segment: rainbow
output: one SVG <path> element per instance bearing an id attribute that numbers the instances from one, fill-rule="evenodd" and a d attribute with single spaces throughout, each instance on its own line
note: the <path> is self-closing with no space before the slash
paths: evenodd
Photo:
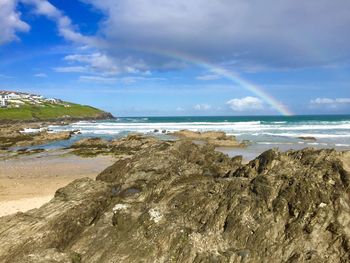
<path id="1" fill-rule="evenodd" d="M 233 71 L 217 65 L 196 57 L 187 54 L 181 53 L 177 51 L 142 47 L 129 46 L 123 48 L 144 52 L 151 53 L 173 58 L 179 60 L 199 66 L 228 79 L 232 81 L 247 90 L 251 92 L 260 98 L 278 112 L 283 115 L 288 116 L 294 115 L 294 113 L 279 101 L 271 95 L 266 92 L 263 88 L 247 80 L 242 77 L 237 73 Z M 12 63 L 24 60 L 30 58 L 40 56 L 42 55 L 42 52 L 35 54 L 31 53 L 26 56 L 22 56 L 15 58 L 5 62 L 1 61 L 0 66 L 5 66 Z M 69 53 L 60 51 L 58 52 L 52 52 L 48 51 L 44 54 L 54 54 Z"/>
<path id="2" fill-rule="evenodd" d="M 277 111 L 282 115 L 290 116 L 295 114 L 279 101 L 275 98 L 269 94 L 261 87 L 243 78 L 237 73 L 233 71 L 206 61 L 202 59 L 186 54 L 181 53 L 177 51 L 162 50 L 142 47 L 137 50 L 152 53 L 169 57 L 189 63 L 191 63 L 206 69 L 212 72 L 232 81 L 257 96 Z"/>

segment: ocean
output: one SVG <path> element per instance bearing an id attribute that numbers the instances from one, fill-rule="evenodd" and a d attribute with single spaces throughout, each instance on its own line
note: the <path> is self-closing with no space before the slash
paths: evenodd
<path id="1" fill-rule="evenodd" d="M 230 155 L 242 154 L 247 160 L 253 158 L 258 154 L 270 148 L 278 148 L 283 151 L 291 149 L 299 149 L 307 147 L 322 148 L 335 148 L 339 150 L 350 150 L 350 115 L 323 115 L 308 116 L 304 115 L 302 116 L 248 116 L 182 117 L 130 117 L 118 118 L 114 120 L 86 121 L 79 122 L 66 126 L 49 126 L 53 131 L 76 130 L 80 130 L 82 134 L 76 136 L 68 142 L 61 142 L 64 146 L 84 137 L 92 137 L 97 136 L 109 139 L 122 137 L 132 132 L 136 132 L 167 139 L 172 138 L 161 131 L 171 132 L 184 129 L 196 131 L 223 131 L 229 135 L 235 135 L 238 140 L 247 140 L 252 143 L 245 149 L 219 149 Z M 317 141 L 306 141 L 297 137 L 314 137 Z M 57 143 L 52 144 L 46 147 L 56 147 Z"/>

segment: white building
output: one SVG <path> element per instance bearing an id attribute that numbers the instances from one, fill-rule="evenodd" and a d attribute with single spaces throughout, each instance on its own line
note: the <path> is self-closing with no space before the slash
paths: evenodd
<path id="1" fill-rule="evenodd" d="M 14 93 L 10 93 L 6 96 L 8 96 L 8 99 L 18 99 L 22 97 L 18 94 Z"/>
<path id="2" fill-rule="evenodd" d="M 8 100 L 9 99 L 8 94 L 4 92 L 0 92 L 0 99 L 4 99 Z"/>
<path id="3" fill-rule="evenodd" d="M 7 107 L 8 104 L 7 101 L 8 98 L 7 95 L 0 95 L 0 107 Z"/>
<path id="4" fill-rule="evenodd" d="M 21 98 L 24 99 L 28 99 L 32 96 L 31 95 L 26 93 L 24 93 L 20 94 Z"/>
<path id="5" fill-rule="evenodd" d="M 31 98 L 36 99 L 43 99 L 44 97 L 40 95 L 32 95 Z"/>
<path id="6" fill-rule="evenodd" d="M 53 103 L 55 103 L 53 104 L 58 103 L 58 100 L 54 98 L 49 98 L 45 100 L 48 102 Z"/>

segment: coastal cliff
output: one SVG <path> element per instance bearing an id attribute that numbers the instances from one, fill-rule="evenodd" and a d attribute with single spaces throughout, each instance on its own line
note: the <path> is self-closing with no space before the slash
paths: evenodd
<path id="1" fill-rule="evenodd" d="M 60 100 L 61 99 L 45 98 L 40 95 L 18 92 L 0 91 L 1 104 L 0 113 L 0 123 L 36 122 L 41 121 L 71 121 L 84 120 L 107 119 L 113 118 L 112 114 L 108 113 L 96 108 L 90 106 L 73 103 Z"/>
<path id="2" fill-rule="evenodd" d="M 39 209 L 0 218 L 0 262 L 246 262 L 349 262 L 350 232 L 349 184 L 350 154 L 329 150 L 307 149 L 282 153 L 276 150 L 269 150 L 247 164 L 242 164 L 240 157 L 231 158 L 221 153 L 214 151 L 214 147 L 207 145 L 196 145 L 188 141 L 167 142 L 146 140 L 147 147 L 141 147 L 145 143 L 136 143 L 137 137 L 115 143 L 114 151 L 125 151 L 129 153 L 97 176 L 97 180 L 80 179 L 57 191 L 54 198 Z"/>

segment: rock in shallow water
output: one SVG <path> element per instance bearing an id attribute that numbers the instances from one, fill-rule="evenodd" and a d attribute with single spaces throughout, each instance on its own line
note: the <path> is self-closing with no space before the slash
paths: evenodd
<path id="1" fill-rule="evenodd" d="M 241 142 L 237 141 L 235 136 L 229 136 L 224 132 L 215 131 L 197 132 L 192 131 L 188 130 L 181 130 L 173 133 L 172 135 L 181 139 L 185 139 L 197 141 L 202 141 L 210 145 L 218 147 L 246 147 L 247 144 L 245 142 Z"/>
<path id="2" fill-rule="evenodd" d="M 314 137 L 308 136 L 301 136 L 296 138 L 306 141 L 310 141 L 314 142 L 318 140 Z"/>
<path id="3" fill-rule="evenodd" d="M 350 212 L 349 203 L 349 174 L 342 162 L 344 154 L 331 150 L 316 150 L 308 149 L 283 153 L 271 149 L 244 166 L 237 158 L 233 159 L 214 151 L 213 147 L 195 145 L 189 142 L 174 142 L 158 142 L 147 148 L 142 148 L 127 159 L 118 161 L 99 175 L 96 181 L 86 179 L 78 180 L 59 190 L 51 202 L 38 209 L 0 219 L 0 262 L 49 262 L 349 262 Z"/>

